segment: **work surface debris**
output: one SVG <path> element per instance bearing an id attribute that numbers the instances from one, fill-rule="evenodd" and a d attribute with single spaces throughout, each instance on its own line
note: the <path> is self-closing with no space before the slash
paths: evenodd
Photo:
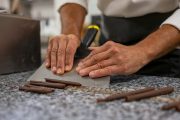
<path id="1" fill-rule="evenodd" d="M 38 94 L 29 92 L 19 91 L 19 87 L 27 84 L 26 79 L 34 72 L 26 72 L 22 73 L 7 75 L 0 75 L 0 120 L 37 120 L 41 119 L 46 120 L 59 120 L 57 119 L 68 120 L 72 119 L 75 120 L 107 120 L 111 119 L 116 120 L 139 120 L 143 119 L 150 120 L 179 120 L 180 116 L 179 108 L 180 92 L 180 78 L 157 77 L 153 76 L 123 76 L 118 79 L 120 80 L 112 81 L 109 89 L 102 88 L 98 88 L 79 86 L 67 86 L 62 89 L 50 89 L 51 92 L 46 94 Z M 139 90 L 148 88 L 148 90 L 155 89 L 157 90 L 168 87 L 169 92 L 165 95 L 160 95 L 162 96 L 148 98 L 136 101 L 126 102 L 121 99 L 105 102 L 97 103 L 97 99 L 105 98 L 114 94 L 121 93 L 126 93 Z"/>

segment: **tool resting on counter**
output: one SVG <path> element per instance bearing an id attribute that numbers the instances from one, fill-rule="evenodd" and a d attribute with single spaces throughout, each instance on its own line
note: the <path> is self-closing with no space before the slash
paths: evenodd
<path id="1" fill-rule="evenodd" d="M 98 33 L 99 29 L 100 28 L 96 25 L 90 25 L 88 28 L 86 33 L 82 41 L 80 46 L 77 50 L 75 55 L 75 59 L 73 69 L 69 72 L 68 72 L 63 75 L 59 75 L 53 74 L 51 70 L 47 69 L 44 64 L 40 66 L 40 68 L 36 71 L 35 72 L 28 80 L 28 81 L 33 80 L 38 80 L 36 81 L 42 80 L 40 81 L 45 81 L 45 78 L 54 79 L 64 80 L 68 81 L 77 82 L 81 84 L 83 86 L 89 86 L 94 87 L 107 88 L 109 87 L 110 79 L 110 77 L 109 76 L 95 79 L 95 80 L 87 76 L 88 77 L 81 77 L 75 70 L 76 67 L 79 59 L 81 59 L 87 56 L 90 52 L 91 51 L 87 48 L 91 45 L 95 38 L 97 33 Z"/>

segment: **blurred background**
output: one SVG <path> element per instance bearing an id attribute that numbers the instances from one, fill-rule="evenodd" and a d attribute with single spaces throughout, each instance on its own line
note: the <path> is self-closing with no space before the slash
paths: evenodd
<path id="1" fill-rule="evenodd" d="M 58 11 L 61 0 L 0 0 L 0 12 L 4 12 L 18 15 L 32 18 L 33 19 L 40 20 L 41 26 L 41 52 L 42 60 L 43 60 L 45 55 L 49 37 L 53 36 L 54 35 L 60 34 L 61 29 L 60 18 Z M 87 0 L 89 1 L 88 12 L 83 29 L 83 32 L 87 31 L 86 30 L 87 25 L 95 23 L 98 23 L 100 20 L 100 11 L 98 10 L 96 0 Z"/>

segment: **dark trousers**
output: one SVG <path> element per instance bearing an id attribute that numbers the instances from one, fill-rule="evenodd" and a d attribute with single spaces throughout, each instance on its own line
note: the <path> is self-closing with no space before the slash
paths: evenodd
<path id="1" fill-rule="evenodd" d="M 167 13 L 156 13 L 150 14 L 140 17 L 129 18 L 113 17 L 103 16 L 103 20 L 102 29 L 103 31 L 101 35 L 100 41 L 100 45 L 104 44 L 108 40 L 112 40 L 115 42 L 120 43 L 126 45 L 132 45 L 142 40 L 147 36 L 159 28 L 159 27 L 174 11 Z M 175 50 L 165 56 L 153 61 L 144 67 L 138 72 L 136 74 L 146 75 L 165 76 L 176 77 L 180 77 L 180 51 L 179 49 L 175 49 Z"/>

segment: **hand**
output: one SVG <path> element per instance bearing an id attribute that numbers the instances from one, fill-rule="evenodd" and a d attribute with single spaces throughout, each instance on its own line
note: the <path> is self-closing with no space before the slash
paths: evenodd
<path id="1" fill-rule="evenodd" d="M 46 66 L 47 68 L 51 68 L 52 72 L 55 73 L 60 74 L 64 74 L 65 71 L 69 71 L 71 70 L 73 66 L 74 56 L 77 49 L 80 44 L 80 42 L 79 38 L 75 35 L 72 34 L 66 35 L 63 34 L 61 35 L 56 36 L 51 39 L 50 39 L 47 52 L 46 59 Z"/>
<path id="2" fill-rule="evenodd" d="M 77 69 L 76 67 L 76 71 L 82 76 L 87 76 L 88 74 L 91 78 L 95 78 L 100 77 L 111 75 L 127 75 L 132 74 L 136 72 L 149 62 L 146 55 L 141 48 L 138 47 L 134 45 L 135 46 L 125 46 L 118 43 L 112 42 L 113 41 L 109 41 L 103 45 L 99 47 L 93 47 L 89 48 L 93 51 L 88 56 L 79 63 Z"/>

